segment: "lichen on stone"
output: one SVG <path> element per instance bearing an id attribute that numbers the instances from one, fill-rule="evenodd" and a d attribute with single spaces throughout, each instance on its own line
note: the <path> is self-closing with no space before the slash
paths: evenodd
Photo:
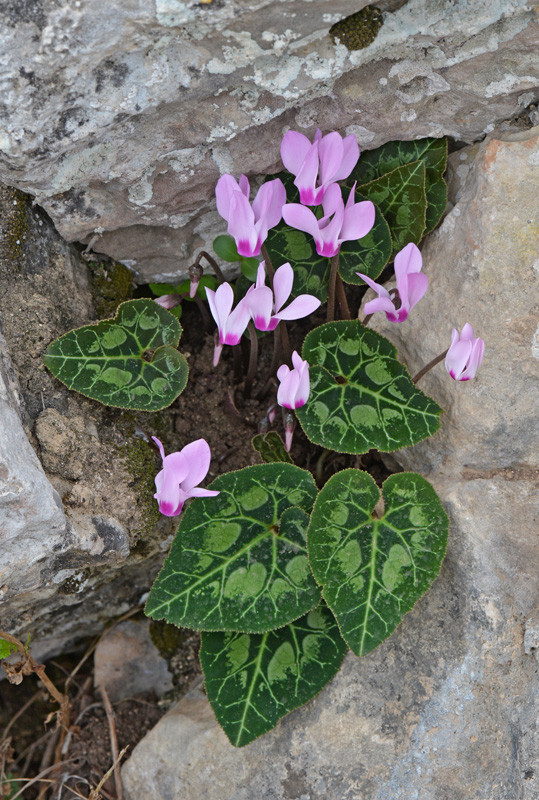
<path id="1" fill-rule="evenodd" d="M 368 5 L 359 11 L 337 22 L 331 27 L 329 32 L 335 41 L 337 39 L 350 50 L 358 50 L 368 47 L 375 39 L 383 23 L 383 17 L 380 9 L 372 5 Z"/>
<path id="2" fill-rule="evenodd" d="M 131 298 L 133 293 L 133 277 L 129 269 L 119 262 L 110 262 L 90 263 L 90 275 L 93 299 L 97 315 L 99 319 L 110 317 L 114 315 L 119 304 Z"/>

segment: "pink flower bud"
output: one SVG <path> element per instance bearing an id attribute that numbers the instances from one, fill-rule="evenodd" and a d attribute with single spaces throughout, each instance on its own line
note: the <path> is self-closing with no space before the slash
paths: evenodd
<path id="1" fill-rule="evenodd" d="M 464 326 L 460 335 L 456 329 L 452 330 L 451 340 L 451 345 L 448 350 L 445 360 L 445 367 L 447 371 L 454 380 L 463 381 L 469 380 L 473 378 L 483 359 L 485 346 L 484 341 L 480 338 L 474 338 L 473 333 L 473 329 L 470 323 L 466 323 Z"/>
<path id="2" fill-rule="evenodd" d="M 366 303 L 364 309 L 365 314 L 369 315 L 381 311 L 385 311 L 388 321 L 401 323 L 406 320 L 410 311 L 426 292 L 428 285 L 428 277 L 420 272 L 422 265 L 422 255 L 415 244 L 409 243 L 395 256 L 396 291 L 390 292 L 367 276 L 361 273 L 355 273 L 378 294 L 378 298 Z"/>

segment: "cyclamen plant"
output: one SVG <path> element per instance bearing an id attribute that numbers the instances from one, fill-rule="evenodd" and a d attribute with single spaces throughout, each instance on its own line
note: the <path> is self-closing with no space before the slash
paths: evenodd
<path id="1" fill-rule="evenodd" d="M 310 442 L 323 448 L 319 463 L 330 451 L 357 456 L 372 451 L 390 452 L 416 443 L 437 432 L 442 409 L 416 386 L 426 371 L 442 360 L 454 381 L 473 379 L 484 355 L 484 342 L 474 336 L 470 323 L 452 333 L 450 347 L 412 378 L 389 340 L 367 327 L 372 314 L 383 311 L 391 322 L 403 323 L 428 289 L 418 244 L 438 224 L 445 207 L 446 140 L 435 139 L 389 143 L 360 157 L 355 137 L 317 131 L 313 142 L 293 130 L 284 135 L 280 150 L 287 172 L 267 179 L 251 204 L 248 178 L 223 175 L 216 185 L 217 210 L 228 223 L 228 235 L 218 236 L 213 245 L 219 258 L 239 264 L 242 273 L 233 288 L 212 256 L 202 251 L 190 271 L 190 282 L 179 287 L 152 285 L 157 301 L 147 298 L 121 304 L 115 318 L 69 332 L 49 346 L 44 362 L 67 386 L 109 405 L 150 411 L 173 403 L 187 383 L 187 364 L 178 351 L 181 303 L 193 297 L 205 317 L 204 295 L 217 326 L 214 366 L 225 344 L 236 349 L 247 333 L 251 347 L 246 376 L 238 376 L 237 398 L 248 397 L 257 372 L 259 336 L 272 335 L 274 350 L 269 374 L 259 374 L 260 399 L 275 391 L 253 445 L 264 463 L 220 475 L 206 488 L 199 487 L 210 467 L 210 445 L 201 438 L 168 455 L 154 436 L 162 461 L 154 494 L 163 515 L 180 516 L 177 537 L 145 604 L 147 616 L 203 632 L 200 655 L 209 702 L 232 744 L 241 747 L 272 728 L 280 718 L 317 694 L 338 670 L 347 648 L 362 658 L 386 639 L 435 579 L 445 553 L 449 521 L 433 488 L 420 474 L 391 474 L 380 490 L 370 474 L 353 466 L 334 473 L 326 482 L 291 462 L 292 438 L 297 420 Z M 308 318 L 327 301 L 326 322 L 308 331 L 301 352 L 291 350 L 286 322 Z M 351 314 L 346 284 L 372 288 L 378 296 L 365 304 L 362 321 Z M 393 258 L 396 288 L 389 290 L 375 281 Z M 285 442 L 276 433 L 275 403 L 282 407 Z M 215 277 L 203 274 L 201 258 L 211 265 Z"/>

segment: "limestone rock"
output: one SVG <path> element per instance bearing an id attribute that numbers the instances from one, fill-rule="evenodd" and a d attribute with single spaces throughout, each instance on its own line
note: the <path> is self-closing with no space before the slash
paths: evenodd
<path id="1" fill-rule="evenodd" d="M 537 327 L 537 305 L 536 244 L 538 236 L 536 213 L 539 154 L 538 143 L 539 127 L 529 131 L 487 140 L 477 147 L 470 166 L 466 149 L 451 155 L 453 179 L 452 190 L 456 204 L 422 248 L 424 271 L 430 279 L 427 293 L 402 325 L 387 322 L 384 314 L 375 314 L 370 324 L 395 344 L 413 374 L 449 346 L 452 327 L 461 330 L 466 321 L 472 324 L 475 335 L 485 339 L 485 358 L 474 381 L 454 382 L 440 363 L 421 380 L 419 386 L 448 411 L 442 418 L 441 430 L 431 439 L 396 456 L 407 469 L 416 470 L 427 476 L 433 471 L 470 479 L 504 473 L 508 479 L 531 477 L 530 469 L 538 466 L 533 432 L 536 427 L 530 384 L 538 374 Z"/>
<path id="2" fill-rule="evenodd" d="M 132 266 L 143 280 L 185 272 L 196 249 L 209 244 L 225 226 L 214 210 L 213 189 L 220 172 L 264 174 L 278 167 L 280 138 L 289 127 L 312 134 L 317 126 L 356 134 L 362 147 L 373 148 L 390 139 L 448 135 L 468 143 L 478 139 L 499 122 L 523 112 L 534 100 L 536 83 L 533 10 L 525 0 L 483 0 L 457 4 L 450 0 L 410 0 L 406 3 L 381 0 L 383 24 L 366 48 L 352 51 L 329 34 L 332 24 L 367 5 L 367 0 L 351 4 L 346 0 L 291 0 L 230 0 L 203 4 L 195 0 L 126 0 L 110 4 L 105 15 L 101 1 L 42 0 L 38 3 L 9 3 L 0 14 L 3 49 L 3 123 L 0 139 L 0 179 L 35 195 L 67 240 L 94 240 L 94 247 Z M 359 31 L 361 41 L 370 41 L 369 31 Z"/>
<path id="3" fill-rule="evenodd" d="M 153 691 L 159 698 L 172 688 L 172 678 L 166 662 L 151 639 L 148 622 L 128 620 L 119 624 L 101 639 L 94 654 L 94 683 L 96 687 L 104 687 L 112 703 L 141 693 Z"/>
<path id="4" fill-rule="evenodd" d="M 39 659 L 66 649 L 80 638 L 101 631 L 105 620 L 124 612 L 139 602 L 158 570 L 163 556 L 162 543 L 170 533 L 170 523 L 160 521 L 153 496 L 154 456 L 149 446 L 134 436 L 136 419 L 116 410 L 107 409 L 69 391 L 46 370 L 41 357 L 50 341 L 70 329 L 94 320 L 92 288 L 101 287 L 102 269 L 96 265 L 92 271 L 73 247 L 64 243 L 45 216 L 21 193 L 0 187 L 0 318 L 4 337 L 0 337 L 0 613 L 1 627 L 24 638 L 31 633 L 34 655 Z M 166 431 L 167 417 L 164 411 L 159 420 Z"/>
<path id="5" fill-rule="evenodd" d="M 428 474 L 451 519 L 448 552 L 437 580 L 388 640 L 363 659 L 348 654 L 342 670 L 312 702 L 285 717 L 274 730 L 239 751 L 232 747 L 214 719 L 208 701 L 198 688 L 182 699 L 139 744 L 122 770 L 127 800 L 145 796 L 173 800 L 193 800 L 203 795 L 210 800 L 298 800 L 355 799 L 384 800 L 534 800 L 539 794 L 539 751 L 535 734 L 537 715 L 537 563 L 539 551 L 535 525 L 536 490 L 531 435 L 533 356 L 532 284 L 533 242 L 531 207 L 537 197 L 531 183 L 536 132 L 490 140 L 452 155 L 452 209 L 422 250 L 431 286 L 405 324 L 388 324 L 381 313 L 371 323 L 394 341 L 410 363 L 412 374 L 448 345 L 451 326 L 470 322 L 486 342 L 486 358 L 473 382 L 454 383 L 440 364 L 424 378 L 424 389 L 448 409 L 439 433 L 419 446 L 394 454 L 404 467 Z"/>

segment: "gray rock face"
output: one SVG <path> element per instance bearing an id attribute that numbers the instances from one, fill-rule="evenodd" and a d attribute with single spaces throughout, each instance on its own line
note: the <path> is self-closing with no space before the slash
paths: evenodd
<path id="1" fill-rule="evenodd" d="M 0 187 L 0 318 L 3 334 L 0 338 L 0 627 L 24 638 L 31 633 L 35 657 L 44 658 L 67 648 L 80 638 L 101 631 L 104 622 L 136 605 L 158 571 L 162 556 L 162 541 L 170 534 L 170 525 L 159 521 L 153 498 L 154 457 L 149 447 L 134 437 L 135 421 L 71 393 L 47 372 L 41 359 L 46 346 L 54 338 L 95 318 L 88 266 L 74 249 L 63 241 L 46 218 L 20 193 Z M 161 424 L 166 426 L 166 415 L 161 417 Z"/>
<path id="2" fill-rule="evenodd" d="M 137 694 L 152 691 L 159 697 L 173 688 L 172 679 L 166 662 L 151 639 L 148 622 L 128 620 L 119 624 L 100 640 L 94 654 L 94 683 L 96 687 L 105 687 L 112 703 Z"/>
<path id="3" fill-rule="evenodd" d="M 93 247 L 129 264 L 143 279 L 185 272 L 195 251 L 225 229 L 212 200 L 215 182 L 222 172 L 257 174 L 270 172 L 278 166 L 280 138 L 288 127 L 312 134 L 316 126 L 356 134 L 362 147 L 373 148 L 390 139 L 448 135 L 470 143 L 492 129 L 496 123 L 520 113 L 534 100 L 534 41 L 531 5 L 524 0 L 483 0 L 456 4 L 450 0 L 415 0 L 378 3 L 385 12 L 383 25 L 368 48 L 350 51 L 328 33 L 333 23 L 368 4 L 365 0 L 350 7 L 348 0 L 290 0 L 284 4 L 266 0 L 230 0 L 203 4 L 195 0 L 126 0 L 108 5 L 106 15 L 101 0 L 44 0 L 38 3 L 10 4 L 0 17 L 3 55 L 0 143 L 0 179 L 35 195 L 66 239 L 88 241 L 98 235 Z"/>
<path id="4" fill-rule="evenodd" d="M 486 358 L 474 381 L 456 384 L 439 364 L 424 380 L 424 388 L 448 409 L 439 434 L 418 447 L 396 454 L 403 466 L 427 473 L 451 518 L 449 548 L 439 578 L 388 640 L 362 660 L 349 654 L 340 673 L 312 702 L 283 719 L 275 730 L 240 750 L 234 749 L 216 723 L 206 698 L 198 688 L 182 699 L 140 744 L 122 770 L 127 798 L 159 797 L 165 800 L 191 800 L 203 796 L 211 800 L 327 800 L 533 800 L 539 791 L 537 743 L 534 739 L 537 716 L 537 623 L 536 614 L 538 545 L 534 525 L 534 497 L 529 417 L 532 407 L 533 340 L 531 274 L 533 255 L 529 205 L 535 197 L 529 181 L 536 133 L 527 132 L 505 140 L 494 139 L 452 155 L 452 183 L 455 205 L 439 228 L 426 242 L 423 253 L 430 284 L 427 294 L 403 325 L 386 324 L 380 313 L 371 320 L 410 357 L 412 373 L 447 346 L 451 327 L 470 321 L 486 342 Z"/>

